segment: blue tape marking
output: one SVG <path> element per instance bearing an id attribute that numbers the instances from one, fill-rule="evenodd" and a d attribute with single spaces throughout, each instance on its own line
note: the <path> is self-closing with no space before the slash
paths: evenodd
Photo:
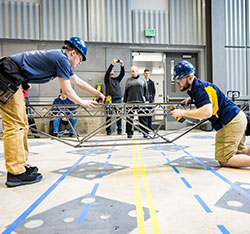
<path id="1" fill-rule="evenodd" d="M 171 163 L 171 161 L 166 157 L 165 159 L 167 160 L 170 165 Z"/>
<path id="2" fill-rule="evenodd" d="M 61 176 L 54 184 L 37 199 L 33 204 L 16 219 L 2 234 L 9 234 L 15 230 L 25 219 L 45 198 L 60 184 L 71 171 L 73 171 L 78 164 L 93 150 L 93 147 L 87 151 L 78 161 Z"/>
<path id="3" fill-rule="evenodd" d="M 103 169 L 100 173 L 99 177 L 97 178 L 102 178 L 104 174 L 104 170 Z"/>
<path id="4" fill-rule="evenodd" d="M 84 222 L 87 215 L 89 208 L 90 210 L 91 204 L 87 204 L 85 205 L 84 206 L 83 211 L 81 215 L 78 220 L 77 225 L 83 225 Z M 96 183 L 94 186 L 93 190 L 92 188 L 91 196 L 95 196 L 97 190 L 99 186 L 99 183 Z M 98 178 L 102 178 L 104 174 L 104 170 L 102 170 Z M 114 149 L 115 145 L 114 145 L 111 150 L 111 154 L 109 154 L 108 158 L 109 160 Z M 104 165 L 104 168 L 108 163 L 108 161 L 106 161 Z M 115 143 L 116 145 L 116 142 Z"/>
<path id="5" fill-rule="evenodd" d="M 161 154 L 165 157 L 166 156 L 164 152 L 161 152 Z"/>
<path id="6" fill-rule="evenodd" d="M 105 168 L 107 166 L 109 162 L 107 160 L 104 165 Z"/>
<path id="7" fill-rule="evenodd" d="M 181 177 L 182 182 L 183 181 L 187 188 L 192 188 L 192 187 L 184 177 Z"/>
<path id="8" fill-rule="evenodd" d="M 209 208 L 201 198 L 199 195 L 194 195 L 194 196 L 201 205 L 205 210 L 207 213 L 212 213 L 211 209 Z"/>
<path id="9" fill-rule="evenodd" d="M 178 148 L 191 157 L 197 162 L 200 164 L 215 175 L 228 184 L 234 189 L 240 193 L 249 200 L 250 200 L 250 194 L 248 193 L 244 190 L 238 186 L 234 184 L 226 178 L 217 172 L 213 170 L 213 169 L 209 167 L 201 161 L 194 156 L 190 154 L 190 153 L 183 149 L 181 147 L 174 143 L 171 144 L 173 144 Z"/>
<path id="10" fill-rule="evenodd" d="M 108 159 L 112 158 L 111 157 L 111 154 L 109 154 L 107 158 Z"/>
<path id="11" fill-rule="evenodd" d="M 217 225 L 217 226 L 223 234 L 230 234 L 230 232 L 223 226 L 225 225 Z"/>
<path id="12" fill-rule="evenodd" d="M 175 171 L 176 173 L 180 174 L 180 172 L 175 166 L 171 165 L 171 166 Z"/>
<path id="13" fill-rule="evenodd" d="M 95 195 L 99 185 L 99 183 L 96 183 L 94 186 L 93 190 L 92 188 L 91 196 L 94 196 Z"/>
<path id="14" fill-rule="evenodd" d="M 85 204 L 83 210 L 82 214 L 81 215 L 78 220 L 77 224 L 78 226 L 83 225 L 84 222 L 87 215 L 89 208 L 90 210 L 91 204 L 87 203 L 89 204 Z"/>

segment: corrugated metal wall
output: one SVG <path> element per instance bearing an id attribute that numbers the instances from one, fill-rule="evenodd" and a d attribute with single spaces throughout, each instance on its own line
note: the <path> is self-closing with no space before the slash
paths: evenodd
<path id="1" fill-rule="evenodd" d="M 42 17 L 41 26 L 42 31 L 41 34 L 41 40 L 63 40 L 68 38 L 72 36 L 72 35 L 81 37 L 84 40 L 88 40 L 88 36 L 87 13 L 87 0 L 42 0 L 41 7 L 41 19 Z"/>
<path id="2" fill-rule="evenodd" d="M 206 45 L 206 24 L 205 9 L 206 5 L 205 4 L 205 0 L 169 0 L 170 27 L 170 44 L 185 45 Z"/>
<path id="3" fill-rule="evenodd" d="M 247 20 L 247 16 L 249 12 L 247 14 L 246 0 L 225 0 L 225 36 L 226 64 L 227 90 L 238 90 L 241 92 L 241 96 L 248 96 L 248 91 L 247 70 L 249 66 L 247 66 L 247 32 L 246 28 Z"/>
<path id="4" fill-rule="evenodd" d="M 131 0 L 88 0 L 89 28 L 89 40 L 95 42 L 104 42 L 125 43 L 132 43 L 132 32 L 131 9 Z"/>
<path id="5" fill-rule="evenodd" d="M 5 0 L 0 0 L 0 38 L 15 39 L 25 39 L 36 40 L 40 39 L 40 31 L 39 24 L 40 26 L 39 17 L 39 4 L 34 3 L 20 2 L 16 2 L 12 0 L 11 1 Z"/>
<path id="6" fill-rule="evenodd" d="M 0 11 L 1 15 L 0 30 L 0 38 L 48 40 L 63 40 L 71 36 L 79 36 L 84 40 L 94 42 L 117 43 L 133 43 L 183 45 L 206 45 L 206 35 L 205 30 L 206 26 L 205 17 L 205 0 L 169 0 L 169 6 L 170 12 L 154 10 L 131 10 L 131 0 L 41 0 L 40 4 L 29 3 L 11 0 L 0 0 Z M 151 27 L 156 29 L 156 36 L 151 38 L 146 38 L 144 34 L 144 30 Z"/>
<path id="7" fill-rule="evenodd" d="M 169 44 L 169 28 L 168 11 L 146 10 L 133 10 L 133 43 L 137 43 L 156 44 Z M 145 37 L 145 30 L 148 29 L 155 29 L 155 33 L 156 33 L 155 37 Z"/>

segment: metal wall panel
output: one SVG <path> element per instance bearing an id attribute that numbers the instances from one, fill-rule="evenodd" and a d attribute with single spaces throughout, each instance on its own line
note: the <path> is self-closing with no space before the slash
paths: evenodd
<path id="1" fill-rule="evenodd" d="M 131 3 L 131 0 L 88 0 L 88 16 L 89 22 L 88 20 L 89 32 L 89 41 L 96 42 L 103 42 L 126 43 L 131 43 L 132 41 Z"/>
<path id="2" fill-rule="evenodd" d="M 225 72 L 226 70 L 226 76 L 227 90 L 239 90 L 241 93 L 241 97 L 249 95 L 248 94 L 248 90 L 247 85 L 248 87 L 246 64 L 247 66 L 246 53 L 247 53 L 245 48 L 225 48 L 226 54 L 226 67 Z"/>
<path id="3" fill-rule="evenodd" d="M 169 4 L 170 26 L 170 44 L 183 45 L 206 45 L 206 19 L 205 10 L 206 6 L 205 4 L 205 0 L 169 0 Z"/>
<path id="4" fill-rule="evenodd" d="M 168 11 L 148 10 L 139 10 L 135 9 L 134 11 L 133 9 L 133 43 L 159 44 L 169 44 L 169 28 L 168 15 Z M 145 37 L 145 30 L 147 29 L 155 29 L 155 36 L 153 37 Z"/>
<path id="5" fill-rule="evenodd" d="M 232 0 L 225 0 L 225 17 L 226 37 L 226 46 L 245 46 L 246 44 L 246 0 L 236 0 L 238 1 Z"/>
<path id="6" fill-rule="evenodd" d="M 41 40 L 64 40 L 72 36 L 76 36 L 80 37 L 84 40 L 88 40 L 88 35 L 87 14 L 87 0 L 41 0 L 41 27 L 42 31 Z"/>
<path id="7" fill-rule="evenodd" d="M 6 0 L 0 0 L 0 38 L 13 39 L 23 39 L 36 40 L 40 39 L 39 16 L 40 18 L 39 11 L 39 3 L 16 2 L 13 0 L 10 1 Z"/>
<path id="8" fill-rule="evenodd" d="M 247 24 L 247 33 L 246 31 L 247 37 L 247 46 L 250 47 L 250 1 L 248 0 L 246 3 L 246 10 Z"/>

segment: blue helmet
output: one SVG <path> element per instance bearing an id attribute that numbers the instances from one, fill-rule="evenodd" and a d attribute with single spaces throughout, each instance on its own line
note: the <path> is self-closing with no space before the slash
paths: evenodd
<path id="1" fill-rule="evenodd" d="M 195 67 L 189 62 L 184 60 L 185 61 L 181 61 L 176 64 L 174 68 L 174 77 L 173 79 L 174 81 L 181 78 L 182 77 L 189 74 L 189 73 L 193 73 L 195 71 Z"/>
<path id="2" fill-rule="evenodd" d="M 64 41 L 64 43 L 69 43 L 76 47 L 83 57 L 83 61 L 87 60 L 86 59 L 87 49 L 87 44 L 82 40 L 78 37 L 72 37 Z"/>

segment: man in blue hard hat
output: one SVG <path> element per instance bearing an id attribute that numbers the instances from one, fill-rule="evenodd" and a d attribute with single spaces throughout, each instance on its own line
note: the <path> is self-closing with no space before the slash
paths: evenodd
<path id="1" fill-rule="evenodd" d="M 23 89 L 26 85 L 14 87 L 13 90 L 5 87 L 3 84 L 11 80 L 13 85 L 16 78 L 23 78 L 26 82 L 22 84 L 35 83 L 39 84 L 48 82 L 57 77 L 63 93 L 72 101 L 85 107 L 92 108 L 96 102 L 91 100 L 82 100 L 72 88 L 71 83 L 85 91 L 104 100 L 104 95 L 100 92 L 92 87 L 86 82 L 82 80 L 74 73 L 73 69 L 86 60 L 87 46 L 85 42 L 78 37 L 72 37 L 65 41 L 62 49 L 48 50 L 39 50 L 20 53 L 3 58 L 0 61 L 0 102 L 0 112 L 2 116 L 2 120 L 4 125 L 4 133 L 3 137 L 4 149 L 5 163 L 7 171 L 7 177 L 6 186 L 11 187 L 35 183 L 42 179 L 42 175 L 38 171 L 37 167 L 32 167 L 27 165 L 28 155 L 28 145 L 27 140 L 28 124 L 23 93 Z M 7 95 L 10 100 L 5 100 Z"/>
<path id="2" fill-rule="evenodd" d="M 250 147 L 245 147 L 245 134 L 247 123 L 246 115 L 232 102 L 227 98 L 217 86 L 211 83 L 199 80 L 194 74 L 195 70 L 194 66 L 189 61 L 182 61 L 177 63 L 174 69 L 175 74 L 174 79 L 180 90 L 181 91 L 187 91 L 187 95 L 191 96 L 183 101 L 186 106 L 193 100 L 197 109 L 191 110 L 184 110 L 176 109 L 172 111 L 172 115 L 176 118 L 182 116 L 197 119 L 208 119 L 212 122 L 212 127 L 217 131 L 216 135 L 215 150 L 215 159 L 219 162 L 221 166 L 236 167 L 250 167 Z"/>

